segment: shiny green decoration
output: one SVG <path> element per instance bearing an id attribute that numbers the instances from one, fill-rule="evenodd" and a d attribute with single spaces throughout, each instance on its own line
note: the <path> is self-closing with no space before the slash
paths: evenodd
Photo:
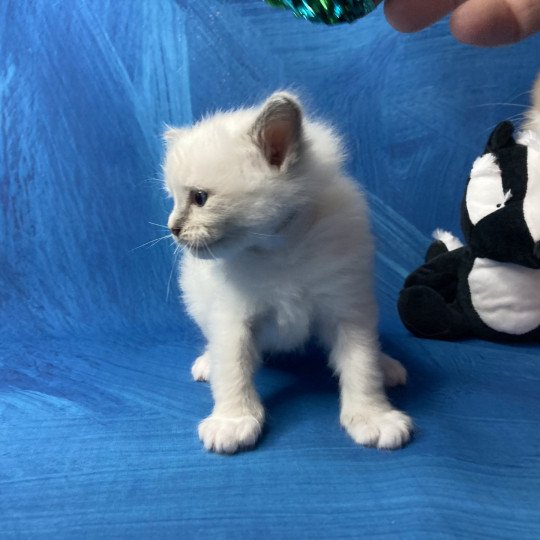
<path id="1" fill-rule="evenodd" d="M 375 9 L 376 5 L 373 0 L 266 0 L 267 3 L 273 6 L 292 10 L 295 16 L 317 23 L 323 23 L 329 25 L 337 24 L 346 22 L 351 23 L 360 18 L 363 17 Z"/>

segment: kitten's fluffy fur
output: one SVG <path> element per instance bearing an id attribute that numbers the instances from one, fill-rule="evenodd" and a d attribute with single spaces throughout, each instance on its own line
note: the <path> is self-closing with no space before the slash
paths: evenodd
<path id="1" fill-rule="evenodd" d="M 539 72 L 531 93 L 532 101 L 532 106 L 526 115 L 526 119 L 524 125 L 525 130 L 528 130 L 528 135 L 534 137 L 537 141 L 540 137 L 540 74 Z"/>
<path id="2" fill-rule="evenodd" d="M 196 380 L 210 380 L 215 404 L 212 414 L 199 424 L 199 436 L 207 449 L 228 454 L 253 445 L 261 434 L 265 412 L 253 384 L 253 374 L 265 351 L 290 351 L 302 345 L 313 334 L 328 348 L 331 365 L 339 378 L 341 393 L 341 423 L 356 443 L 383 448 L 398 448 L 409 440 L 412 428 L 411 419 L 388 403 L 383 384 L 403 384 L 407 375 L 400 363 L 380 353 L 377 331 L 377 309 L 373 293 L 373 246 L 365 201 L 354 182 L 341 173 L 342 154 L 338 137 L 324 124 L 305 119 L 297 98 L 284 92 L 272 95 L 261 107 L 218 114 L 187 129 L 171 129 L 166 133 L 167 153 L 164 167 L 167 187 L 175 202 L 168 224 L 178 235 L 177 240 L 185 246 L 180 282 L 188 312 L 196 320 L 208 342 L 205 353 L 195 361 L 191 371 Z M 199 208 L 190 194 L 198 189 L 208 193 L 207 202 Z"/>

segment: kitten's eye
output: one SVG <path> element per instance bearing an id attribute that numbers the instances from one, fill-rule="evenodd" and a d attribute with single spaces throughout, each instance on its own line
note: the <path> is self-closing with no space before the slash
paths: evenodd
<path id="1" fill-rule="evenodd" d="M 196 205 L 200 207 L 204 206 L 207 201 L 208 197 L 208 193 L 202 190 L 195 190 L 190 193 L 191 199 L 191 203 Z"/>

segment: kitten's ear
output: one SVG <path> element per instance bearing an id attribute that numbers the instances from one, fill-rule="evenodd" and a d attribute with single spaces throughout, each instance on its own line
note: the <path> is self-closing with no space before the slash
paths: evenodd
<path id="1" fill-rule="evenodd" d="M 163 140 L 168 148 L 171 144 L 171 143 L 181 138 L 184 132 L 184 130 L 180 128 L 175 128 L 173 127 L 167 126 L 163 134 Z"/>
<path id="2" fill-rule="evenodd" d="M 302 135 L 302 110 L 296 98 L 289 94 L 280 92 L 272 95 L 265 103 L 252 129 L 252 136 L 255 142 L 262 152 L 268 164 L 279 169 L 285 169 L 297 157 L 300 150 Z"/>

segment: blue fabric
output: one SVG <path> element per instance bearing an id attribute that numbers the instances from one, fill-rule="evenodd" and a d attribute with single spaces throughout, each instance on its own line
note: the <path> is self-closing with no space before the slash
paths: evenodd
<path id="1" fill-rule="evenodd" d="M 387 26 L 381 9 L 354 25 L 335 28 L 315 27 L 256 0 L 193 2 L 186 0 L 65 0 L 0 1 L 0 538 L 138 537 L 143 538 L 320 538 L 388 536 L 413 539 L 444 537 L 538 538 L 540 530 L 540 357 L 537 346 L 507 346 L 478 342 L 454 344 L 416 340 L 401 327 L 394 305 L 403 277 L 418 265 L 436 225 L 458 231 L 459 201 L 470 165 L 497 121 L 523 112 L 538 63 L 540 35 L 513 47 L 484 50 L 459 45 L 449 36 L 446 21 L 416 35 L 399 35 Z M 161 131 L 164 123 L 185 124 L 211 110 L 255 102 L 277 87 L 293 86 L 304 96 L 309 109 L 331 120 L 347 136 L 351 172 L 361 180 L 369 195 L 378 247 L 377 290 L 381 305 L 381 335 L 386 351 L 405 362 L 411 376 L 408 387 L 390 392 L 393 402 L 412 414 L 419 428 L 413 442 L 403 450 L 389 453 L 357 447 L 338 427 L 338 387 L 316 351 L 277 360 L 259 373 L 257 382 L 268 411 L 268 428 L 256 451 L 225 457 L 203 453 L 194 428 L 212 407 L 209 388 L 191 381 L 188 368 L 203 344 L 199 332 L 182 312 L 172 273 L 172 250 L 166 240 L 134 250 L 164 233 L 151 223 L 164 224 L 169 206 L 160 188 Z"/>

